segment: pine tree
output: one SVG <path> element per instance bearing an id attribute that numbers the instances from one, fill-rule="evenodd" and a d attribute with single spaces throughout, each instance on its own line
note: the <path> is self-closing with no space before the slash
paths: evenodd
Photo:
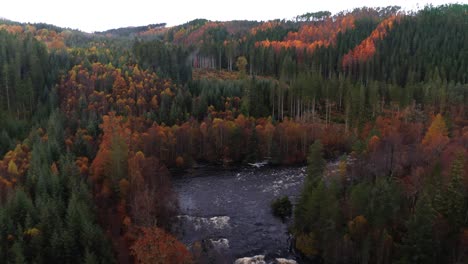
<path id="1" fill-rule="evenodd" d="M 456 157 L 451 166 L 451 173 L 450 171 L 451 180 L 447 188 L 445 196 L 445 209 L 443 213 L 446 215 L 455 235 L 459 233 L 461 228 L 465 221 L 465 214 L 466 206 L 464 187 L 462 182 L 462 178 L 464 173 L 464 156 L 462 152 L 458 152 Z"/>
<path id="2" fill-rule="evenodd" d="M 260 157 L 259 145 L 259 141 L 257 133 L 255 126 L 252 131 L 252 134 L 250 138 L 249 139 L 247 156 L 246 157 L 246 162 L 256 162 Z"/>
<path id="3" fill-rule="evenodd" d="M 466 198 L 462 181 L 462 176 L 464 172 L 464 157 L 462 152 L 458 152 L 455 159 L 452 163 L 450 174 L 451 179 L 447 187 L 443 190 L 436 193 L 434 200 L 436 210 L 441 216 L 447 228 L 443 230 L 441 239 L 439 241 L 442 252 L 441 254 L 446 254 L 450 252 L 448 259 L 454 261 L 458 258 L 459 242 L 459 236 L 462 228 L 465 224 L 467 212 L 466 203 Z"/>
<path id="4" fill-rule="evenodd" d="M 307 169 L 307 175 L 305 183 L 307 189 L 309 185 L 315 186 L 320 180 L 322 176 L 325 169 L 326 163 L 323 157 L 323 147 L 320 140 L 316 140 L 310 147 L 309 152 L 307 159 L 308 164 Z"/>
<path id="5" fill-rule="evenodd" d="M 402 251 L 403 251 L 402 261 L 406 263 L 435 263 L 434 248 L 433 226 L 435 219 L 436 211 L 433 209 L 431 201 L 427 195 L 423 194 L 417 201 L 415 211 L 407 223 L 407 230 L 408 230 L 403 239 Z"/>
<path id="6" fill-rule="evenodd" d="M 26 263 L 26 259 L 24 255 L 24 250 L 21 242 L 20 241 L 16 241 L 11 248 L 12 254 L 14 257 L 14 262 L 12 263 L 18 264 L 22 264 Z"/>
<path id="7" fill-rule="evenodd" d="M 84 262 L 84 264 L 99 264 L 99 263 L 95 255 L 96 254 L 94 254 L 87 249 L 85 253 Z"/>

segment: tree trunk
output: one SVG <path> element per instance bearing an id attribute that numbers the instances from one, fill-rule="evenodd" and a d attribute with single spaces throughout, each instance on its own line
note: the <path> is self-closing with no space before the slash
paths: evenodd
<path id="1" fill-rule="evenodd" d="M 300 109 L 300 102 L 301 102 L 299 98 L 297 98 L 296 106 L 297 108 L 296 119 L 299 120 L 301 116 Z"/>
<path id="2" fill-rule="evenodd" d="M 9 113 L 11 109 L 10 106 L 10 98 L 9 93 L 8 76 L 8 72 L 6 64 L 4 67 L 5 84 L 6 93 L 7 103 L 7 107 Z"/>
<path id="3" fill-rule="evenodd" d="M 312 121 L 314 124 L 315 120 L 315 111 L 316 105 L 315 105 L 316 103 L 315 98 L 314 96 L 312 103 Z"/>
<path id="4" fill-rule="evenodd" d="M 218 66 L 221 71 L 221 60 L 222 56 L 221 55 L 221 51 L 219 51 L 218 54 L 218 61 L 219 65 Z"/>
<path id="5" fill-rule="evenodd" d="M 272 96 L 271 103 L 272 101 L 272 119 L 274 119 L 275 115 L 274 116 L 275 112 L 275 96 L 274 91 L 272 88 L 273 92 L 271 96 Z"/>
<path id="6" fill-rule="evenodd" d="M 284 118 L 284 94 L 282 90 L 281 89 L 280 95 L 281 93 L 281 120 L 285 119 Z"/>

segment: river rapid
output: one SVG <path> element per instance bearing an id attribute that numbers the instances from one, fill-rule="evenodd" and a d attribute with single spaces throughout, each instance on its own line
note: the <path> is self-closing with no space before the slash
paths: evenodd
<path id="1" fill-rule="evenodd" d="M 236 259 L 258 255 L 264 255 L 266 263 L 274 263 L 275 258 L 296 259 L 291 250 L 291 237 L 287 230 L 291 220 L 284 222 L 272 215 L 270 204 L 273 199 L 286 195 L 295 203 L 302 188 L 305 175 L 305 167 L 275 167 L 223 169 L 214 167 L 199 169 L 191 173 L 174 177 L 173 185 L 179 199 L 180 212 L 175 232 L 179 234 L 183 243 L 190 247 L 197 243 L 212 251 L 210 258 L 217 263 L 233 263 Z"/>

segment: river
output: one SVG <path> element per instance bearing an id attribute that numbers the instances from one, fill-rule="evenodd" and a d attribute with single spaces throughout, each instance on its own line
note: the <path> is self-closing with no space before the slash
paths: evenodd
<path id="1" fill-rule="evenodd" d="M 173 184 L 179 199 L 180 213 L 176 231 L 181 237 L 182 242 L 191 247 L 197 241 L 203 241 L 204 245 L 208 244 L 215 253 L 216 262 L 231 263 L 238 258 L 265 255 L 266 261 L 270 262 L 276 258 L 296 259 L 290 250 L 290 236 L 288 232 L 288 222 L 284 223 L 272 215 L 270 204 L 274 198 L 286 195 L 295 203 L 302 187 L 305 175 L 305 167 L 268 167 L 256 168 L 246 167 L 229 170 L 218 168 L 200 169 L 192 173 L 175 177 Z"/>

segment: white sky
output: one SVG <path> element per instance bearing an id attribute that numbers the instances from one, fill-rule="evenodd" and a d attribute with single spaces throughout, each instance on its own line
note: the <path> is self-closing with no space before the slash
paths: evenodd
<path id="1" fill-rule="evenodd" d="M 429 3 L 433 4 L 434 6 L 447 3 L 468 3 L 468 0 L 350 0 L 288 0 L 284 1 L 262 0 L 236 0 L 226 1 L 204 0 L 192 0 L 188 1 L 174 0 L 153 1 L 149 0 L 77 0 L 73 1 L 61 0 L 0 0 L 0 17 L 21 22 L 43 22 L 73 29 L 79 29 L 86 32 L 101 31 L 113 28 L 132 26 L 138 26 L 165 22 L 169 26 L 181 24 L 197 18 L 203 18 L 222 21 L 231 20 L 267 20 L 279 18 L 291 19 L 297 15 L 312 12 L 327 10 L 333 13 L 364 6 L 373 7 L 382 7 L 390 5 L 398 5 L 406 9 L 415 10 L 417 6 L 422 7 Z"/>

